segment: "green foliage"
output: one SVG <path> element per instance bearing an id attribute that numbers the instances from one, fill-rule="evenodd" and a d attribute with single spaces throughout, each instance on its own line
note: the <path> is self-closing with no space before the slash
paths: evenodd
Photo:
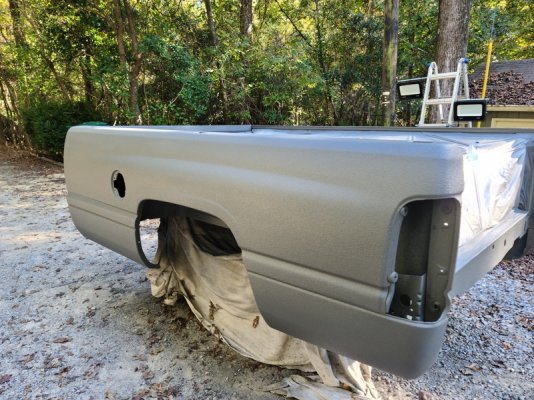
<path id="1" fill-rule="evenodd" d="M 534 3 L 530 0 L 511 0 L 495 2 L 489 2 L 485 0 L 472 0 L 469 45 L 469 53 L 474 66 L 485 61 L 487 46 L 492 30 L 492 20 L 494 20 L 493 38 L 494 42 L 493 59 L 499 61 L 534 58 Z"/>
<path id="2" fill-rule="evenodd" d="M 147 35 L 141 45 L 142 51 L 146 54 L 145 69 L 145 84 L 141 91 L 146 108 L 145 112 L 148 123 L 157 124 L 194 124 L 206 121 L 208 107 L 210 99 L 210 78 L 208 74 L 202 72 L 200 64 L 179 42 L 168 42 L 155 35 Z"/>
<path id="3" fill-rule="evenodd" d="M 47 102 L 40 102 L 22 110 L 22 116 L 26 130 L 29 135 L 34 147 L 38 152 L 57 159 L 61 159 L 63 151 L 65 137 L 68 129 L 72 126 L 89 121 L 99 120 L 98 114 L 89 106 L 85 103 L 81 102 Z"/>
<path id="4" fill-rule="evenodd" d="M 251 119 L 258 124 L 282 125 L 291 124 L 294 120 L 310 118 L 303 106 L 309 93 L 322 83 L 318 77 L 313 72 L 313 68 L 308 61 L 304 61 L 305 56 L 289 46 L 275 46 L 269 45 L 251 54 L 251 66 L 249 72 L 249 95 L 253 102 L 251 106 Z"/>
<path id="5" fill-rule="evenodd" d="M 118 13 L 114 12 L 112 0 L 18 0 L 20 18 L 16 21 L 7 0 L 0 0 L 0 115 L 2 123 L 15 133 L 17 126 L 25 126 L 36 148 L 50 154 L 61 153 L 66 127 L 82 121 L 104 119 L 116 125 L 141 121 L 145 124 L 259 124 L 372 125 L 381 124 L 381 84 L 383 21 L 383 2 L 363 0 L 283 0 L 255 2 L 252 40 L 241 36 L 239 24 L 240 2 L 232 0 L 211 0 L 216 40 L 209 34 L 205 1 L 187 0 L 150 1 L 138 0 L 120 0 Z M 494 59 L 502 60 L 534 57 L 534 6 L 531 0 L 472 1 L 469 50 L 472 68 L 484 61 L 493 11 L 495 7 Z M 398 78 L 425 76 L 427 62 L 434 60 L 437 34 L 438 0 L 400 2 L 398 66 Z M 417 111 L 416 103 L 397 103 L 398 125 L 413 125 Z M 120 55 L 118 28 L 121 22 L 124 53 Z"/>
<path id="6" fill-rule="evenodd" d="M 361 106 L 371 103 L 373 107 L 378 103 L 381 93 L 382 45 L 383 20 L 361 11 L 349 12 L 343 9 L 332 15 L 332 22 L 342 20 L 347 22 L 334 32 L 329 38 L 330 43 L 329 48 L 336 49 L 332 56 L 333 60 L 331 71 L 332 79 L 336 84 L 335 100 L 337 106 L 338 124 L 345 125 L 367 125 L 375 121 L 375 115 L 368 115 L 369 121 L 363 119 Z M 374 111 L 378 114 L 378 108 Z"/>

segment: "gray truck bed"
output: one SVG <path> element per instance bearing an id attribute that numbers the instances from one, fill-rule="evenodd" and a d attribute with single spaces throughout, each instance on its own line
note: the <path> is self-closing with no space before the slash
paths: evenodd
<path id="1" fill-rule="evenodd" d="M 240 248 L 260 312 L 271 327 L 405 377 L 417 377 L 433 364 L 444 338 L 450 296 L 462 293 L 502 259 L 514 247 L 520 254 L 526 242 L 532 195 L 530 164 L 532 131 L 431 130 L 346 128 L 342 129 L 252 127 L 248 126 L 158 127 L 102 127 L 81 126 L 70 128 L 65 145 L 65 168 L 69 204 L 74 223 L 85 236 L 133 260 L 157 268 L 145 257 L 140 244 L 139 221 L 149 218 L 163 218 L 177 214 L 230 230 Z M 485 147 L 492 154 L 502 154 L 502 164 L 514 179 L 503 180 L 502 199 L 506 192 L 510 200 L 496 208 L 506 211 L 478 230 L 473 228 L 461 244 L 462 215 L 477 216 L 466 208 L 466 174 L 469 150 Z M 490 147 L 509 144 L 513 150 L 495 150 Z"/>

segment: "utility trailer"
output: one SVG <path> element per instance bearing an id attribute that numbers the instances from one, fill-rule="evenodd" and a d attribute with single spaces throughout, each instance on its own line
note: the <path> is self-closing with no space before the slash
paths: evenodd
<path id="1" fill-rule="evenodd" d="M 533 192 L 534 130 L 503 130 L 420 128 L 361 128 L 271 127 L 245 126 L 159 126 L 129 127 L 79 126 L 69 129 L 65 146 L 65 168 L 69 207 L 75 224 L 84 236 L 150 268 L 159 268 L 143 253 L 139 226 L 141 220 L 182 215 L 225 241 L 219 248 L 229 253 L 240 252 L 247 269 L 256 302 L 266 322 L 275 329 L 406 378 L 415 378 L 428 370 L 436 358 L 444 339 L 451 297 L 462 294 L 507 255 L 520 256 L 530 247 Z"/>

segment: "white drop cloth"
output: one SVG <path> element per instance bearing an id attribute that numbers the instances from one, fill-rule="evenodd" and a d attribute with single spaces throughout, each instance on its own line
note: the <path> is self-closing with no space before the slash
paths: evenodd
<path id="1" fill-rule="evenodd" d="M 179 295 L 183 295 L 191 309 L 203 326 L 242 355 L 264 363 L 298 369 L 307 372 L 316 371 L 322 382 L 312 381 L 303 377 L 291 377 L 269 388 L 272 392 L 303 400 L 328 399 L 352 399 L 356 395 L 363 399 L 377 399 L 378 395 L 371 379 L 371 368 L 358 362 L 333 353 L 273 329 L 268 326 L 259 313 L 242 259 L 240 255 L 213 256 L 200 250 L 192 238 L 187 221 L 182 217 L 171 217 L 160 233 L 160 245 L 155 259 L 159 260 L 160 268 L 148 270 L 147 274 L 151 284 L 152 294 L 157 297 L 165 297 L 168 304 L 172 304 Z"/>

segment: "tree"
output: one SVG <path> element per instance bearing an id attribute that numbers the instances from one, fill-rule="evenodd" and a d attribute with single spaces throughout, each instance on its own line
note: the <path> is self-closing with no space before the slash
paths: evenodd
<path id="1" fill-rule="evenodd" d="M 474 64 L 482 61 L 489 32 L 490 17 L 495 9 L 494 58 L 502 60 L 534 57 L 533 36 L 534 7 L 531 0 L 488 1 L 484 0 L 377 1 L 363 0 L 245 0 L 157 1 L 135 0 L 0 0 L 0 130 L 13 131 L 12 126 L 31 130 L 32 141 L 45 150 L 60 151 L 67 126 L 82 122 L 85 118 L 117 124 L 137 123 L 160 124 L 228 124 L 377 125 L 394 119 L 393 98 L 387 111 L 381 105 L 381 94 L 384 90 L 394 96 L 392 81 L 396 76 L 409 77 L 424 76 L 427 62 L 438 61 L 440 70 L 454 69 L 459 58 L 464 56 L 469 21 L 469 56 Z M 397 125 L 411 125 L 417 102 L 411 110 L 407 103 L 397 104 Z M 47 137 L 40 135 L 51 121 L 60 121 Z M 398 19 L 398 59 L 395 73 L 395 27 Z M 471 1 L 472 15 L 468 16 Z"/>
<path id="2" fill-rule="evenodd" d="M 115 29 L 119 58 L 121 62 L 121 66 L 126 70 L 128 78 L 128 94 L 129 110 L 131 114 L 131 120 L 136 124 L 142 124 L 142 117 L 139 102 L 139 76 L 142 65 L 144 55 L 140 50 L 135 17 L 131 6 L 128 0 L 113 0 L 113 20 Z M 128 58 L 125 34 L 128 36 L 131 47 L 131 54 Z"/>
<path id="3" fill-rule="evenodd" d="M 249 40 L 251 39 L 252 35 L 253 10 L 252 0 L 240 0 L 240 32 L 241 36 Z"/>
<path id="4" fill-rule="evenodd" d="M 388 101 L 384 108 L 384 126 L 389 126 L 395 123 L 395 110 L 396 90 L 395 86 L 397 66 L 398 34 L 399 0 L 385 0 L 384 5 L 384 33 L 382 79 L 382 87 L 383 93 Z"/>
<path id="5" fill-rule="evenodd" d="M 16 88 L 17 74 L 15 71 L 16 66 L 8 67 L 3 54 L 0 54 L 0 93 L 7 118 L 4 119 L 0 113 L 1 129 L 3 134 L 7 140 L 17 146 L 31 148 L 31 144 L 28 137 L 21 128 L 19 124 L 21 117 L 18 102 L 18 94 Z M 24 64 L 23 60 L 26 44 L 23 28 L 23 21 L 21 9 L 18 0 L 9 0 L 9 13 L 11 20 L 12 31 L 16 50 L 13 56 L 20 69 Z"/>
<path id="6" fill-rule="evenodd" d="M 16 45 L 19 47 L 23 47 L 25 45 L 25 41 L 23 29 L 22 18 L 20 7 L 18 0 L 9 0 L 9 9 L 12 21 L 13 33 Z"/>
<path id="7" fill-rule="evenodd" d="M 208 33 L 209 39 L 211 46 L 216 47 L 218 44 L 218 38 L 216 32 L 215 26 L 212 9 L 211 0 L 204 0 L 204 2 L 206 10 L 206 14 L 208 29 Z"/>
<path id="8" fill-rule="evenodd" d="M 455 70 L 459 59 L 467 55 L 467 51 L 469 26 L 470 0 L 439 0 L 438 35 L 436 50 L 436 61 L 440 72 L 447 72 Z M 441 92 L 442 96 L 450 96 L 452 91 L 452 85 L 450 81 L 444 80 L 441 83 Z M 438 117 L 436 111 L 432 114 L 435 121 Z"/>
<path id="9" fill-rule="evenodd" d="M 486 55 L 485 48 L 492 32 L 494 42 L 493 59 L 498 61 L 534 58 L 534 3 L 530 0 L 509 0 L 505 1 L 471 0 L 471 11 L 469 33 L 469 58 L 474 66 L 484 62 Z M 491 27 L 493 19 L 494 23 L 493 33 Z"/>

